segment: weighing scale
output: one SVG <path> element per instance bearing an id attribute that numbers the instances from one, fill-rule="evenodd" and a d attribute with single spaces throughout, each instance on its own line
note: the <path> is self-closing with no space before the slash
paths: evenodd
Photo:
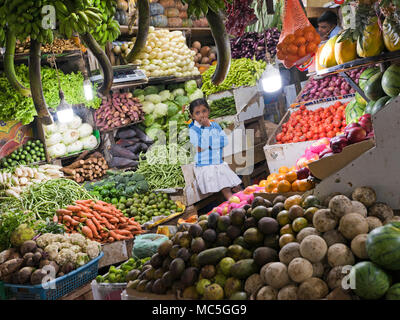
<path id="1" fill-rule="evenodd" d="M 140 83 L 147 83 L 148 80 L 145 74 L 142 70 L 138 69 L 138 65 L 130 64 L 125 65 L 113 66 L 114 79 L 113 84 Z M 91 73 L 96 73 L 90 77 L 91 82 L 99 84 L 103 82 L 103 76 L 98 69 Z"/>

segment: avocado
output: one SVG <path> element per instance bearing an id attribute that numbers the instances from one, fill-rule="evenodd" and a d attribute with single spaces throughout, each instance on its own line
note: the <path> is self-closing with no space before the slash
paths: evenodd
<path id="1" fill-rule="evenodd" d="M 142 280 L 137 284 L 136 289 L 137 291 L 141 292 L 145 292 L 146 290 L 146 286 L 149 281 L 147 280 Z"/>
<path id="2" fill-rule="evenodd" d="M 182 274 L 185 268 L 185 264 L 184 260 L 180 258 L 176 258 L 171 262 L 169 270 L 171 273 L 174 279 L 175 279 L 179 278 Z"/>
<path id="3" fill-rule="evenodd" d="M 174 279 L 171 272 L 170 271 L 166 271 L 168 272 L 165 272 L 161 278 L 162 281 L 164 285 L 168 288 L 172 286 Z"/>
<path id="4" fill-rule="evenodd" d="M 217 235 L 214 229 L 208 229 L 204 231 L 202 235 L 203 239 L 208 243 L 214 243 L 216 241 Z"/>
<path id="5" fill-rule="evenodd" d="M 203 221 L 199 221 L 198 224 L 201 228 L 202 230 L 202 232 L 206 230 L 208 228 L 208 224 L 207 220 L 201 220 Z"/>
<path id="6" fill-rule="evenodd" d="M 226 297 L 229 298 L 234 294 L 243 290 L 243 286 L 242 282 L 238 279 L 233 277 L 231 277 L 227 279 L 225 283 L 224 289 Z"/>
<path id="7" fill-rule="evenodd" d="M 233 209 L 230 213 L 230 217 L 231 223 L 233 226 L 242 226 L 245 220 L 246 216 L 246 211 L 242 208 L 235 208 L 237 209 Z"/>
<path id="8" fill-rule="evenodd" d="M 257 225 L 257 221 L 254 217 L 250 217 L 246 219 L 244 223 L 244 229 L 246 229 L 246 230 L 250 228 L 256 227 Z"/>
<path id="9" fill-rule="evenodd" d="M 138 284 L 141 281 L 138 279 L 131 281 L 128 282 L 127 287 L 129 289 L 136 289 Z"/>
<path id="10" fill-rule="evenodd" d="M 200 274 L 202 277 L 203 278 L 208 279 L 212 279 L 216 274 L 216 269 L 214 265 L 206 265 L 201 268 Z"/>
<path id="11" fill-rule="evenodd" d="M 256 249 L 255 250 L 253 254 L 253 258 L 256 264 L 260 267 L 270 262 L 280 261 L 279 260 L 279 259 L 277 251 L 271 248 L 267 247 L 260 247 Z"/>
<path id="12" fill-rule="evenodd" d="M 192 240 L 192 238 L 188 231 L 185 231 L 182 235 L 179 240 L 179 244 L 180 246 L 185 248 L 189 248 Z"/>
<path id="13" fill-rule="evenodd" d="M 215 212 L 211 213 L 208 217 L 208 227 L 214 229 L 218 228 L 217 227 L 217 223 L 218 219 L 220 216 L 218 213 Z"/>
<path id="14" fill-rule="evenodd" d="M 279 226 L 278 222 L 274 219 L 269 217 L 264 217 L 258 221 L 258 228 L 264 235 L 278 233 L 279 231 Z"/>
<path id="15" fill-rule="evenodd" d="M 253 254 L 252 251 L 251 251 L 248 249 L 243 249 L 239 258 L 239 260 L 246 259 L 248 259 L 252 258 Z"/>
<path id="16" fill-rule="evenodd" d="M 197 256 L 198 254 L 196 253 L 194 254 L 192 254 L 190 258 L 190 265 L 194 267 L 198 268 L 200 267 L 197 262 Z"/>
<path id="17" fill-rule="evenodd" d="M 177 234 L 176 232 L 172 239 L 174 245 L 178 245 L 179 244 L 179 240 L 183 233 L 183 232 L 178 231 Z"/>
<path id="18" fill-rule="evenodd" d="M 245 241 L 250 245 L 257 245 L 263 242 L 264 237 L 262 233 L 256 228 L 250 228 L 246 230 L 243 236 Z"/>
<path id="19" fill-rule="evenodd" d="M 280 202 L 276 203 L 272 208 L 271 217 L 275 219 L 279 212 L 283 210 L 284 210 L 284 204 Z"/>
<path id="20" fill-rule="evenodd" d="M 154 254 L 151 258 L 150 263 L 152 267 L 156 269 L 162 266 L 163 260 L 162 256 L 161 256 L 158 252 Z"/>
<path id="21" fill-rule="evenodd" d="M 173 245 L 173 246 L 170 251 L 169 254 L 169 256 L 173 259 L 177 258 L 177 254 L 179 249 L 180 249 L 180 246 L 178 245 Z"/>
<path id="22" fill-rule="evenodd" d="M 158 248 L 158 253 L 163 257 L 164 257 L 168 256 L 169 252 L 171 249 L 173 245 L 173 242 L 171 240 L 167 240 L 162 243 L 161 244 Z"/>
<path id="23" fill-rule="evenodd" d="M 204 291 L 204 295 L 203 296 L 204 300 L 222 300 L 224 297 L 224 291 L 222 287 L 215 283 L 206 287 Z"/>
<path id="24" fill-rule="evenodd" d="M 145 291 L 149 293 L 153 293 L 152 292 L 153 285 L 155 281 L 153 280 L 149 280 L 151 281 L 148 281 L 145 287 Z"/>
<path id="25" fill-rule="evenodd" d="M 279 235 L 275 234 L 269 234 L 271 235 L 266 235 L 264 238 L 264 246 L 267 247 L 277 250 L 280 248 L 279 245 Z"/>
<path id="26" fill-rule="evenodd" d="M 198 253 L 204 250 L 205 250 L 206 245 L 204 239 L 200 237 L 199 237 L 192 239 L 191 247 L 191 251 L 194 253 Z"/>
<path id="27" fill-rule="evenodd" d="M 237 226 L 232 225 L 230 226 L 229 226 L 226 232 L 226 233 L 228 236 L 232 241 L 234 240 L 241 235 L 241 229 Z"/>
<path id="28" fill-rule="evenodd" d="M 258 206 L 264 206 L 265 204 L 264 198 L 260 196 L 258 196 L 253 199 L 255 200 L 253 200 L 251 205 L 252 209 L 253 209 Z"/>
<path id="29" fill-rule="evenodd" d="M 247 293 L 242 291 L 238 291 L 231 295 L 229 299 L 232 300 L 247 300 Z"/>
<path id="30" fill-rule="evenodd" d="M 191 224 L 191 226 L 189 228 L 189 235 L 193 238 L 200 237 L 203 231 L 202 227 L 198 224 Z"/>
<path id="31" fill-rule="evenodd" d="M 264 217 L 267 217 L 267 212 L 268 212 L 266 207 L 264 206 L 258 206 L 252 209 L 252 215 L 257 221 Z"/>
<path id="32" fill-rule="evenodd" d="M 221 216 L 218 218 L 217 225 L 217 230 L 220 232 L 225 232 L 230 225 L 231 224 L 230 217 L 228 216 Z"/>
<path id="33" fill-rule="evenodd" d="M 249 248 L 249 246 L 244 240 L 243 236 L 240 236 L 236 238 L 233 243 L 235 245 L 239 245 L 244 248 L 247 249 Z"/>
<path id="34" fill-rule="evenodd" d="M 223 232 L 218 234 L 216 244 L 218 246 L 228 247 L 231 243 L 231 239 L 227 234 L 226 232 Z"/>
<path id="35" fill-rule="evenodd" d="M 164 284 L 161 279 L 156 279 L 158 280 L 155 280 L 152 286 L 152 292 L 156 294 L 165 294 L 167 290 L 167 288 Z"/>
<path id="36" fill-rule="evenodd" d="M 136 280 L 140 274 L 140 270 L 136 269 L 129 271 L 127 275 L 126 276 L 126 280 L 127 282 Z"/>
<path id="37" fill-rule="evenodd" d="M 195 281 L 196 282 L 198 275 L 198 269 L 194 267 L 190 267 L 186 269 L 185 269 L 181 277 L 181 281 L 184 285 L 186 287 L 194 285 Z"/>
<path id="38" fill-rule="evenodd" d="M 199 299 L 199 295 L 196 290 L 196 288 L 195 286 L 192 286 L 185 288 L 182 295 L 183 299 L 195 300 Z"/>
<path id="39" fill-rule="evenodd" d="M 227 256 L 232 258 L 236 261 L 238 261 L 240 258 L 242 254 L 242 252 L 244 248 L 242 246 L 233 244 L 235 245 L 228 246 Z"/>
<path id="40" fill-rule="evenodd" d="M 212 249 L 207 249 L 199 253 L 197 257 L 197 263 L 201 266 L 203 266 L 209 264 L 216 265 L 221 259 L 225 257 L 227 252 L 227 248 L 220 246 L 222 247 L 210 248 Z"/>
<path id="41" fill-rule="evenodd" d="M 162 264 L 162 268 L 166 270 L 168 270 L 171 262 L 172 262 L 173 259 L 169 256 L 165 257 Z"/>
<path id="42" fill-rule="evenodd" d="M 211 285 L 211 281 L 207 279 L 202 279 L 198 281 L 196 285 L 196 290 L 198 294 L 203 295 L 207 286 Z"/>
<path id="43" fill-rule="evenodd" d="M 148 280 L 153 280 L 154 278 L 155 273 L 155 269 L 152 267 L 148 269 L 145 272 L 145 279 Z"/>
<path id="44" fill-rule="evenodd" d="M 181 258 L 184 262 L 187 262 L 190 258 L 191 255 L 188 249 L 186 248 L 181 248 L 178 250 L 177 257 L 177 258 Z"/>
<path id="45" fill-rule="evenodd" d="M 272 203 L 273 203 L 273 205 L 277 204 L 278 203 L 283 203 L 285 202 L 287 198 L 285 196 L 279 195 L 275 197 Z"/>
<path id="46" fill-rule="evenodd" d="M 232 277 L 239 279 L 246 279 L 253 274 L 257 272 L 258 272 L 259 268 L 253 259 L 244 259 L 237 262 L 232 266 L 230 270 Z"/>

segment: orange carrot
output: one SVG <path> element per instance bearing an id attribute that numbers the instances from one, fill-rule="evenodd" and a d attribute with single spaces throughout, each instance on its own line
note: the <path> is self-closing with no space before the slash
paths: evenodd
<path id="1" fill-rule="evenodd" d="M 138 231 L 133 231 L 132 234 L 134 235 L 139 234 L 146 233 L 146 230 L 140 230 Z"/>
<path id="2" fill-rule="evenodd" d="M 116 218 L 113 218 L 109 219 L 109 222 L 114 224 L 118 224 L 119 222 L 120 221 Z"/>
<path id="3" fill-rule="evenodd" d="M 88 212 L 84 212 L 80 211 L 81 212 L 77 212 L 77 215 L 82 218 L 93 218 L 94 216 L 94 215 Z"/>
<path id="4" fill-rule="evenodd" d="M 64 221 L 65 221 L 69 223 L 73 226 L 75 226 L 79 225 L 80 221 L 78 221 L 69 216 L 65 216 L 63 217 Z"/>
<path id="5" fill-rule="evenodd" d="M 116 229 L 118 230 L 114 230 L 114 232 L 120 235 L 128 236 L 131 235 L 131 232 L 127 230 Z"/>
<path id="6" fill-rule="evenodd" d="M 111 232 L 109 233 L 111 237 L 112 237 L 118 241 L 121 240 L 123 236 L 118 235 L 118 234 L 113 231 L 109 231 Z"/>
<path id="7" fill-rule="evenodd" d="M 68 210 L 64 209 L 58 209 L 57 211 L 56 209 L 56 214 L 59 215 L 67 215 L 71 216 L 72 214 L 72 212 Z"/>
<path id="8" fill-rule="evenodd" d="M 141 230 L 141 228 L 137 226 L 131 225 L 127 227 L 126 226 L 125 230 L 132 231 L 136 231 Z"/>
<path id="9" fill-rule="evenodd" d="M 113 242 L 116 240 L 114 238 L 110 236 L 109 238 L 108 236 L 108 242 Z"/>
<path id="10" fill-rule="evenodd" d="M 101 220 L 102 218 L 100 214 L 96 211 L 95 210 L 91 210 L 91 212 L 93 215 L 97 220 Z"/>
<path id="11" fill-rule="evenodd" d="M 76 200 L 75 203 L 78 204 L 84 205 L 87 206 L 93 203 L 93 200 L 89 199 L 87 200 Z"/>
<path id="12" fill-rule="evenodd" d="M 102 212 L 99 214 L 103 217 L 107 218 L 108 219 L 112 219 L 116 217 L 111 214 L 106 213 Z"/>
<path id="13" fill-rule="evenodd" d="M 110 204 L 106 202 L 99 200 L 98 199 L 97 204 L 98 204 L 106 206 L 109 206 Z"/>
<path id="14" fill-rule="evenodd" d="M 95 237 L 99 237 L 99 234 L 98 233 L 95 225 L 91 219 L 89 219 L 86 221 L 86 225 L 90 228 L 92 232 Z"/>
<path id="15" fill-rule="evenodd" d="M 81 211 L 81 208 L 77 206 L 70 205 L 66 207 L 66 209 L 71 211 L 72 212 L 77 212 Z"/>
<path id="16" fill-rule="evenodd" d="M 94 206 L 93 204 L 93 209 L 99 212 L 110 213 L 111 213 L 111 212 L 110 208 L 105 207 L 101 205 L 95 204 Z"/>
<path id="17" fill-rule="evenodd" d="M 127 223 L 123 223 L 118 225 L 118 229 L 126 229 L 129 225 Z"/>
<path id="18" fill-rule="evenodd" d="M 79 218 L 79 220 L 82 224 L 83 223 L 88 219 L 86 218 Z"/>
<path id="19" fill-rule="evenodd" d="M 84 205 L 79 204 L 75 205 L 81 208 L 81 211 L 88 212 L 92 211 L 91 210 L 91 209 Z"/>
<path id="20" fill-rule="evenodd" d="M 103 218 L 102 221 L 105 226 L 109 229 L 115 229 L 115 225 L 114 227 L 112 224 L 111 225 L 107 219 Z"/>
<path id="21" fill-rule="evenodd" d="M 93 234 L 91 230 L 88 226 L 83 226 L 82 229 L 82 233 L 90 239 L 93 239 Z"/>
<path id="22" fill-rule="evenodd" d="M 98 230 L 102 230 L 102 227 L 99 222 L 95 217 L 92 217 L 91 219 L 95 225 Z"/>

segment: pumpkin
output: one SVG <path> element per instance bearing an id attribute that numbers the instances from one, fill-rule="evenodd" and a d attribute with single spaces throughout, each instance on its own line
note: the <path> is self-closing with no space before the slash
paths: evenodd
<path id="1" fill-rule="evenodd" d="M 400 270 L 400 250 L 397 248 L 400 248 L 400 222 L 393 222 L 380 227 L 376 228 L 369 233 L 367 239 L 366 243 L 367 253 L 371 261 L 375 262 L 375 263 L 384 268 L 391 270 Z"/>
<path id="2" fill-rule="evenodd" d="M 171 27 L 182 27 L 183 22 L 181 18 L 177 18 L 176 17 L 172 18 L 168 18 L 168 26 Z"/>
<path id="3" fill-rule="evenodd" d="M 174 8 L 166 8 L 164 14 L 169 18 L 179 17 L 180 12 L 179 11 L 178 9 Z"/>
<path id="4" fill-rule="evenodd" d="M 158 3 L 150 3 L 150 16 L 156 16 L 164 14 L 164 7 Z"/>
<path id="5" fill-rule="evenodd" d="M 167 27 L 168 25 L 168 18 L 166 16 L 162 15 L 155 15 L 157 16 L 152 16 L 150 19 L 150 25 L 156 27 Z"/>

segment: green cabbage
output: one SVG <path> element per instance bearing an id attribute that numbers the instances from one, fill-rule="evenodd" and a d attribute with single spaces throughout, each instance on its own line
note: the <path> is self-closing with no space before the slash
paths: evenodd
<path id="1" fill-rule="evenodd" d="M 190 102 L 191 102 L 197 99 L 204 98 L 204 95 L 201 89 L 197 89 L 193 92 L 195 93 L 190 94 L 189 97 Z"/>
<path id="2" fill-rule="evenodd" d="M 158 90 L 156 86 L 149 86 L 144 89 L 144 93 L 145 97 L 147 95 L 154 94 L 158 94 Z"/>
<path id="3" fill-rule="evenodd" d="M 144 95 L 144 93 L 145 93 L 143 89 L 135 89 L 133 93 L 134 98 L 135 97 L 138 97 L 142 95 Z"/>
<path id="4" fill-rule="evenodd" d="M 153 124 L 153 125 L 149 127 L 145 130 L 145 134 L 151 139 L 154 141 L 156 141 L 159 135 L 162 130 L 160 125 L 156 123 Z"/>
<path id="5" fill-rule="evenodd" d="M 153 115 L 151 114 L 146 114 L 144 118 L 144 124 L 146 127 L 150 127 L 153 124 L 155 120 Z"/>
<path id="6" fill-rule="evenodd" d="M 175 97 L 174 101 L 177 105 L 181 107 L 185 105 L 187 105 L 191 102 L 190 101 L 189 97 L 185 96 L 178 96 L 176 97 Z"/>
<path id="7" fill-rule="evenodd" d="M 168 106 L 166 104 L 162 103 L 159 103 L 155 105 L 155 108 L 153 112 L 154 117 L 157 118 L 162 117 L 167 115 L 168 110 Z"/>
<path id="8" fill-rule="evenodd" d="M 172 117 L 173 116 L 179 112 L 179 108 L 178 107 L 174 102 L 168 101 L 166 104 L 168 105 L 168 109 L 167 114 L 168 118 Z"/>
<path id="9" fill-rule="evenodd" d="M 197 86 L 197 82 L 194 80 L 190 80 L 185 83 L 185 89 L 186 91 L 189 95 L 195 92 L 198 87 Z"/>
<path id="10" fill-rule="evenodd" d="M 174 90 L 173 89 L 172 94 L 174 97 L 179 96 L 185 96 L 185 94 L 186 94 L 184 89 L 183 88 L 179 88 Z"/>
<path id="11" fill-rule="evenodd" d="M 157 104 L 161 103 L 162 101 L 162 97 L 157 94 L 152 94 L 145 96 L 145 101 L 149 101 L 156 105 Z"/>
<path id="12" fill-rule="evenodd" d="M 154 111 L 155 107 L 155 104 L 151 103 L 153 102 L 148 101 L 144 101 L 142 104 L 142 109 L 145 114 L 150 114 Z"/>
<path id="13" fill-rule="evenodd" d="M 169 90 L 164 90 L 160 92 L 159 95 L 161 97 L 162 101 L 163 102 L 169 99 L 170 99 L 171 94 Z"/>

